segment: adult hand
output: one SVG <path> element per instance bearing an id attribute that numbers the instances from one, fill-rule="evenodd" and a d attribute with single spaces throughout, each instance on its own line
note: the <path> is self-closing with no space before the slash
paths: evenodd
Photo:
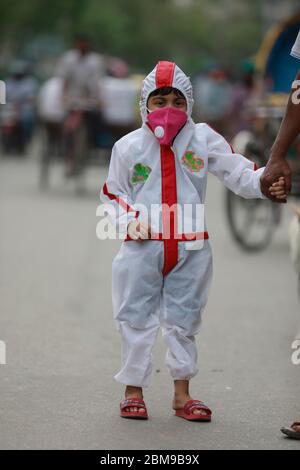
<path id="1" fill-rule="evenodd" d="M 283 159 L 275 158 L 271 156 L 261 177 L 261 189 L 263 194 L 270 199 L 277 202 L 286 203 L 288 199 L 278 199 L 270 194 L 270 189 L 273 183 L 277 181 L 280 177 L 284 177 L 285 183 L 285 192 L 288 196 L 291 190 L 291 180 L 292 174 L 288 163 Z"/>

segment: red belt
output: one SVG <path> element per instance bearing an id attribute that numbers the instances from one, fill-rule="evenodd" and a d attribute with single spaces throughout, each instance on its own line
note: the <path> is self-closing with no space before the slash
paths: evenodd
<path id="1" fill-rule="evenodd" d="M 187 234 L 178 234 L 174 237 L 178 242 L 187 241 L 191 241 L 207 239 L 209 238 L 208 232 L 206 231 L 204 232 L 199 232 Z M 164 234 L 162 233 L 158 233 L 156 234 L 150 238 L 143 240 L 146 241 L 153 240 L 160 241 L 164 241 Z M 128 241 L 132 240 L 136 241 L 127 234 L 126 239 L 125 237 L 124 241 Z"/>

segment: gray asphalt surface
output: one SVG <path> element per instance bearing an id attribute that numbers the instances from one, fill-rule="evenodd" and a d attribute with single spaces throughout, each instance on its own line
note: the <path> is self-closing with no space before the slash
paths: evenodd
<path id="1" fill-rule="evenodd" d="M 252 255 L 241 252 L 231 239 L 226 223 L 223 202 L 224 190 L 214 177 L 209 178 L 207 205 L 208 225 L 214 252 L 214 280 L 199 339 L 200 373 L 191 381 L 191 391 L 194 398 L 205 400 L 215 413 L 212 423 L 191 423 L 174 416 L 171 408 L 172 383 L 164 364 L 165 349 L 160 336 L 155 347 L 155 364 L 152 384 L 144 393 L 151 419 L 147 421 L 122 420 L 118 415 L 118 406 L 124 390 L 112 379 L 120 364 L 120 340 L 112 319 L 111 294 L 111 264 L 121 242 L 115 241 L 99 241 L 96 237 L 98 193 L 107 173 L 107 166 L 90 168 L 87 175 L 87 193 L 80 197 L 75 194 L 73 184 L 64 180 L 60 166 L 55 167 L 51 190 L 43 195 L 38 190 L 38 167 L 35 159 L 21 160 L 0 160 L 0 339 L 6 343 L 7 365 L 0 365 L 1 392 L 0 397 L 0 449 L 281 449 L 300 449 L 300 441 L 287 440 L 280 434 L 280 427 L 300 418 L 300 367 L 291 364 L 291 344 L 299 326 L 300 312 L 296 289 L 296 277 L 289 258 L 287 237 L 288 207 L 284 211 L 284 219 L 271 246 L 264 252 Z"/>

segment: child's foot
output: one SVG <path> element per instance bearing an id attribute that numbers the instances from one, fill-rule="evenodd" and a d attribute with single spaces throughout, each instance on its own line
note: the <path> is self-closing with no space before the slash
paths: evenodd
<path id="1" fill-rule="evenodd" d="M 182 409 L 187 402 L 194 399 L 189 395 L 181 395 L 183 396 L 178 396 L 174 397 L 173 401 L 173 405 L 172 405 L 174 410 Z M 194 408 L 191 412 L 196 415 L 205 416 L 209 416 L 209 412 L 207 410 Z"/>
<path id="2" fill-rule="evenodd" d="M 127 386 L 125 392 L 125 399 L 134 398 L 144 399 L 143 398 L 142 388 L 139 387 Z M 138 412 L 142 414 L 140 415 L 146 414 L 146 409 L 143 407 L 130 407 L 130 406 L 125 408 L 125 411 L 134 412 Z"/>

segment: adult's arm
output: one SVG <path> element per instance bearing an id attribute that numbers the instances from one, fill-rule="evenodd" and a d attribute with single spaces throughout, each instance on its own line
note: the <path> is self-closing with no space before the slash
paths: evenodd
<path id="1" fill-rule="evenodd" d="M 288 194 L 291 190 L 291 171 L 286 159 L 287 152 L 290 146 L 300 132 L 300 114 L 299 91 L 300 81 L 298 87 L 293 89 L 290 95 L 285 115 L 275 141 L 271 149 L 270 158 L 267 164 L 261 179 L 262 192 L 269 198 L 273 199 L 269 193 L 269 188 L 280 176 L 284 176 L 286 185 L 286 193 Z M 300 70 L 296 76 L 296 80 L 300 80 Z M 286 200 L 282 200 L 282 202 L 286 202 Z"/>

